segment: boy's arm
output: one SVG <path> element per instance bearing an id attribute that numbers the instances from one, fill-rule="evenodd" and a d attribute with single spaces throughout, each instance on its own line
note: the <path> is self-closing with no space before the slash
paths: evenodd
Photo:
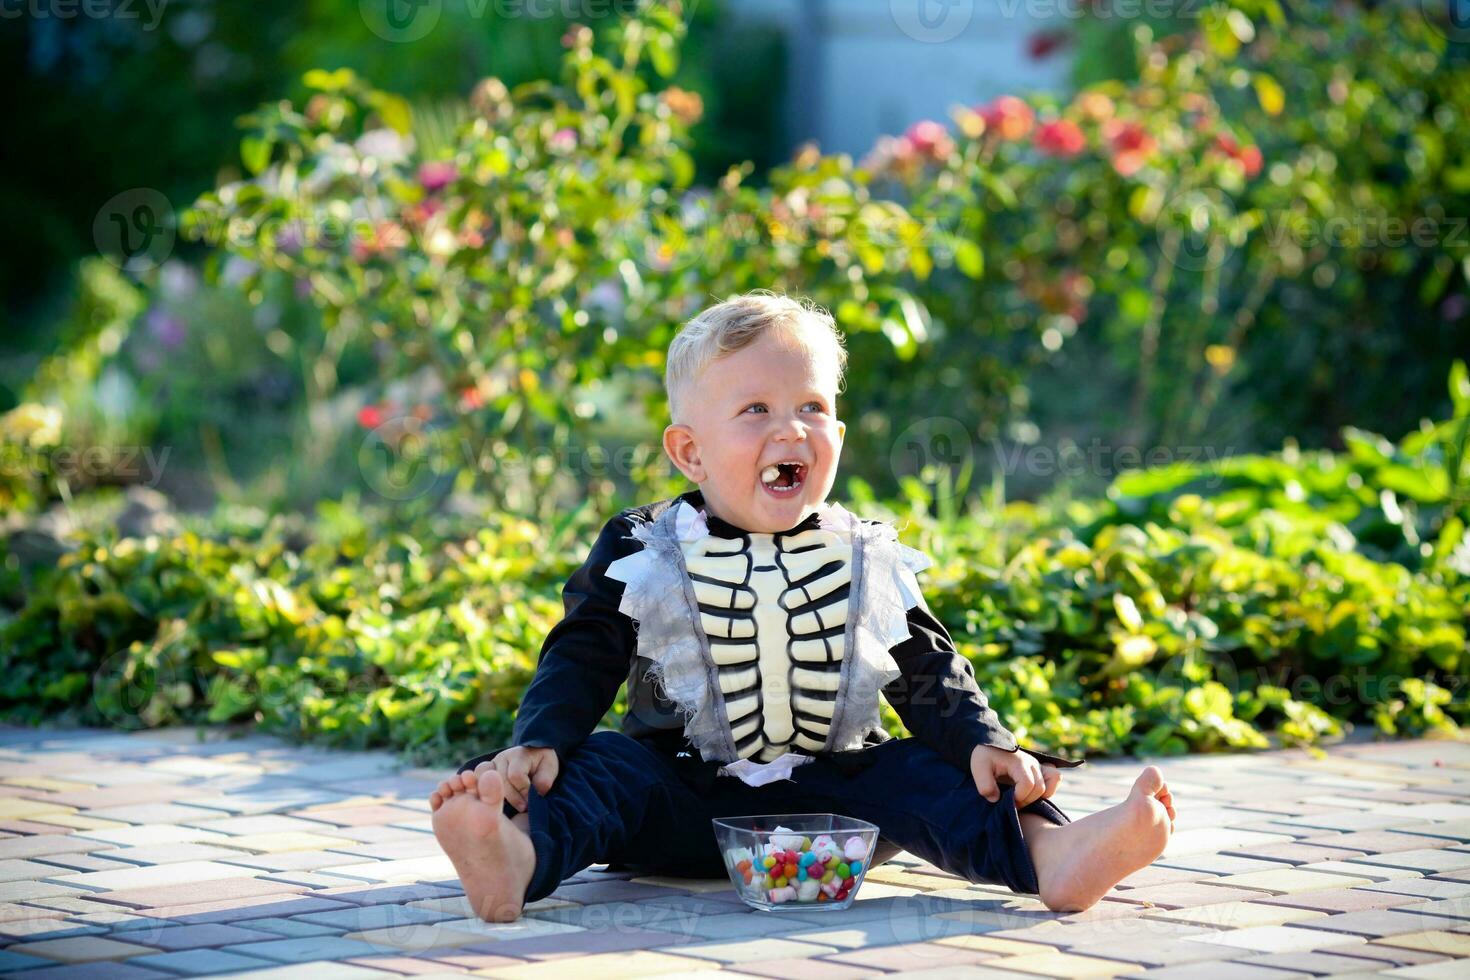
<path id="1" fill-rule="evenodd" d="M 972 752 L 977 745 L 986 745 L 1014 753 L 1019 748 L 1016 738 L 1001 721 L 978 686 L 970 662 L 957 651 L 945 627 L 934 617 L 921 597 L 917 604 L 907 610 L 910 637 L 889 651 L 903 673 L 883 690 L 885 696 L 910 732 L 963 771 L 970 772 Z M 1031 749 L 1023 749 L 1044 763 L 1068 768 L 1082 764 Z"/>
<path id="2" fill-rule="evenodd" d="M 513 729 L 513 745 L 528 747 L 548 747 L 556 750 L 558 764 L 589 735 L 610 708 L 628 672 L 637 643 L 633 621 L 618 610 L 624 584 L 606 576 L 608 564 L 642 547 L 629 537 L 632 522 L 623 514 L 607 522 L 584 563 L 572 574 L 562 591 L 566 615 L 546 636 L 533 678 L 523 696 Z"/>

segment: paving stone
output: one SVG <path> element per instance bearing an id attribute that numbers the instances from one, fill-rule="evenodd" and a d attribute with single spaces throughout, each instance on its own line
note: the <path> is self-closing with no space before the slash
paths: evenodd
<path id="1" fill-rule="evenodd" d="M 819 946 L 790 939 L 778 939 L 771 937 L 758 942 L 686 943 L 657 951 L 740 965 L 762 959 L 797 959 L 838 952 L 837 946 Z M 910 962 L 900 967 L 888 967 L 892 970 L 911 970 L 929 965 L 945 965 L 942 956 L 950 956 L 956 961 L 970 962 L 980 956 L 936 945 L 935 959 L 930 962 Z M 899 955 L 891 955 L 891 962 L 904 962 Z M 894 951 L 905 946 L 885 946 L 886 951 Z M 872 954 L 883 956 L 875 949 Z"/>
<path id="2" fill-rule="evenodd" d="M 657 952 L 639 951 L 631 953 L 614 953 L 600 954 L 579 958 L 576 963 L 577 972 L 601 980 L 622 980 L 660 974 L 671 974 L 709 969 L 709 961 Z M 479 971 L 479 975 L 510 980 L 537 980 L 566 976 L 567 964 L 555 960 L 508 966 Z"/>
<path id="3" fill-rule="evenodd" d="M 1387 969 L 1391 967 L 1422 964 L 1444 961 L 1447 957 L 1426 951 L 1385 945 L 1377 941 L 1371 941 L 1365 944 L 1361 943 L 1339 947 L 1327 947 L 1318 951 L 1327 954 L 1337 954 L 1367 960 L 1374 964 L 1376 969 Z"/>
<path id="4" fill-rule="evenodd" d="M 231 848 L 272 854 L 295 851 L 316 851 L 355 846 L 348 839 L 338 836 L 330 836 L 304 831 L 279 831 L 268 833 L 244 834 L 226 838 L 225 843 Z M 350 854 L 355 852 L 345 851 Z"/>
<path id="5" fill-rule="evenodd" d="M 1218 876 L 1240 875 L 1248 873 L 1288 869 L 1292 866 L 1287 862 L 1212 853 L 1201 853 L 1174 857 L 1165 857 L 1158 862 L 1161 866 L 1206 872 Z"/>
<path id="6" fill-rule="evenodd" d="M 449 914 L 401 904 L 376 904 L 378 905 L 359 906 L 333 911 L 307 914 L 293 917 L 297 921 L 328 926 L 345 931 L 360 931 L 407 926 L 413 924 L 437 922 L 456 918 Z"/>
<path id="7" fill-rule="evenodd" d="M 78 935 L 102 934 L 108 930 L 97 926 L 76 922 L 58 917 L 49 917 L 34 916 L 29 918 L 13 919 L 0 923 L 0 938 L 9 943 L 21 941 L 34 941 Z"/>
<path id="8" fill-rule="evenodd" d="M 608 881 L 573 885 L 563 885 L 552 892 L 553 897 L 584 904 L 621 901 L 635 901 L 647 898 L 667 897 L 688 892 L 662 887 L 638 884 L 630 881 Z"/>
<path id="9" fill-rule="evenodd" d="M 444 976 L 450 973 L 444 963 L 415 956 L 388 953 L 365 957 L 355 958 L 344 962 L 349 964 L 377 970 L 386 971 L 394 975 L 425 975 Z M 508 963 L 515 961 L 507 959 Z"/>
<path id="10" fill-rule="evenodd" d="M 181 823 L 191 820 L 207 819 L 214 811 L 168 802 L 152 802 L 122 806 L 89 808 L 83 811 L 85 815 L 100 819 L 115 820 L 137 825 Z M 170 788 L 170 795 L 177 795 L 175 790 Z"/>
<path id="11" fill-rule="evenodd" d="M 134 964 L 191 976 L 259 969 L 274 966 L 273 961 L 217 949 L 193 949 L 182 951 L 136 957 L 128 962 Z"/>
<path id="12" fill-rule="evenodd" d="M 1217 876 L 1211 872 L 1182 868 L 1167 867 L 1154 863 L 1125 878 L 1115 886 L 1116 891 L 1120 891 L 1157 885 L 1206 880 Z"/>
<path id="13" fill-rule="evenodd" d="M 1401 911 L 1396 909 L 1376 909 L 1329 916 L 1321 919 L 1305 920 L 1297 924 L 1295 928 L 1312 929 L 1377 938 L 1399 934 L 1425 931 L 1434 924 L 1434 918 L 1420 914 Z"/>
<path id="14" fill-rule="evenodd" d="M 285 963 L 300 963 L 319 960 L 333 960 L 370 955 L 380 950 L 371 944 L 334 936 L 313 936 L 257 942 L 236 946 L 222 947 L 223 951 Z"/>
<path id="15" fill-rule="evenodd" d="M 133 847 L 122 847 L 104 852 L 113 861 L 142 866 L 170 864 L 186 861 L 211 861 L 221 858 L 238 857 L 239 851 L 209 843 L 189 842 L 172 842 Z"/>
<path id="16" fill-rule="evenodd" d="M 25 971 L 26 980 L 172 980 L 178 976 L 128 962 L 112 961 L 97 961 L 89 963 L 46 967 Z"/>
<path id="17" fill-rule="evenodd" d="M 800 977 L 804 980 L 853 980 L 875 976 L 874 971 L 868 968 L 839 963 L 824 959 L 779 958 L 740 963 L 739 973 L 789 980 L 793 977 Z"/>
<path id="18" fill-rule="evenodd" d="M 1381 966 L 1372 961 L 1336 953 L 1310 952 L 1264 954 L 1236 961 L 1240 964 L 1314 975 L 1345 975 L 1377 971 Z"/>
<path id="19" fill-rule="evenodd" d="M 6 950 L 0 950 L 0 970 L 9 973 L 47 965 L 56 962 L 44 958 L 14 953 Z"/>
<path id="20" fill-rule="evenodd" d="M 344 867 L 361 863 L 361 858 L 357 856 L 318 850 L 298 850 L 275 853 L 247 854 L 242 851 L 238 856 L 220 859 L 225 862 L 266 872 L 275 872 L 305 870 L 318 870 Z"/>
<path id="21" fill-rule="evenodd" d="M 237 877 L 226 879 L 216 879 L 101 892 L 91 896 L 97 901 L 139 908 L 156 908 L 185 905 L 214 900 L 241 899 L 254 896 L 293 894 L 307 890 L 301 886 L 249 877 Z"/>
<path id="22" fill-rule="evenodd" d="M 62 896 L 77 896 L 85 894 L 85 890 L 72 887 L 68 885 L 45 881 L 13 881 L 0 884 L 0 903 L 33 901 L 42 898 Z"/>
<path id="23" fill-rule="evenodd" d="M 1455 958 L 1470 957 L 1470 935 L 1450 932 L 1442 930 L 1430 930 L 1425 932 L 1388 936 L 1377 940 L 1378 944 L 1420 950 Z"/>
<path id="24" fill-rule="evenodd" d="M 297 919 L 271 916 L 272 917 L 243 919 L 235 920 L 233 924 L 243 928 L 267 932 L 279 937 L 291 938 L 322 935 L 339 934 L 347 931 L 326 925 L 304 922 Z"/>
<path id="25" fill-rule="evenodd" d="M 1430 878 L 1415 878 L 1388 882 L 1374 883 L 1359 887 L 1364 890 L 1440 899 L 1464 898 L 1470 895 L 1470 883 L 1442 880 Z"/>
<path id="26" fill-rule="evenodd" d="M 1294 925 L 1263 926 L 1202 934 L 1191 939 L 1198 942 L 1218 944 L 1258 952 L 1284 953 L 1291 952 L 1307 952 L 1327 946 L 1340 947 L 1344 944 L 1340 936 Z"/>
<path id="27" fill-rule="evenodd" d="M 178 863 L 69 875 L 65 883 L 74 887 L 105 891 L 146 888 L 211 881 L 239 877 L 249 877 L 257 872 L 253 869 L 212 861 L 183 861 Z"/>
<path id="28" fill-rule="evenodd" d="M 1013 957 L 1002 957 L 986 961 L 985 968 L 1032 974 L 1041 974 L 1054 977 L 1073 977 L 1077 978 L 1118 976 L 1137 968 L 1126 963 L 1060 952 L 1030 954 Z"/>
<path id="29" fill-rule="evenodd" d="M 483 937 L 468 931 L 450 928 L 445 923 L 426 923 L 343 933 L 342 938 L 366 943 L 372 946 L 377 953 L 388 952 L 411 954 L 423 954 L 436 949 L 455 948 L 467 948 L 483 941 Z"/>
<path id="30" fill-rule="evenodd" d="M 15 944 L 9 947 L 9 951 L 20 954 L 37 956 L 67 963 L 77 963 L 120 959 L 155 952 L 155 948 L 134 943 L 120 941 L 104 937 L 89 935 Z"/>
<path id="31" fill-rule="evenodd" d="M 1144 943 L 1130 944 L 1110 942 L 1071 947 L 1067 951 L 1073 955 L 1117 961 L 1128 965 L 1130 969 L 1141 967 L 1156 968 L 1229 959 L 1238 955 L 1239 950 L 1219 945 L 1200 942 L 1191 937 L 1152 939 Z"/>
<path id="32" fill-rule="evenodd" d="M 126 862 L 105 858 L 96 854 L 84 853 L 73 853 L 69 854 L 47 854 L 34 860 L 61 869 L 60 873 L 72 871 L 91 871 L 114 870 L 130 866 Z M 112 850 L 103 853 L 112 854 Z"/>
<path id="33" fill-rule="evenodd" d="M 1301 870 L 1337 874 L 1355 878 L 1369 878 L 1377 882 L 1420 877 L 1421 873 L 1409 869 L 1392 867 L 1381 865 L 1354 864 L 1347 861 L 1328 861 L 1299 866 Z"/>
<path id="34" fill-rule="evenodd" d="M 497 941 L 492 944 L 482 943 L 470 948 L 511 956 L 535 960 L 558 959 L 573 955 L 583 956 L 611 952 L 664 949 L 690 943 L 705 943 L 705 938 L 688 934 L 637 928 L 605 928 Z M 771 938 L 761 938 L 760 943 L 772 942 Z"/>
<path id="35" fill-rule="evenodd" d="M 287 815 L 271 814 L 241 817 L 221 817 L 217 812 L 209 816 L 203 816 L 189 824 L 205 831 L 231 836 L 237 836 L 291 832 L 319 832 L 324 828 L 320 822 Z"/>
<path id="36" fill-rule="evenodd" d="M 454 897 L 463 893 L 456 887 L 452 888 L 430 883 L 415 883 L 411 884 L 375 884 L 349 885 L 315 892 L 315 896 L 328 898 L 333 901 L 361 905 L 390 904 L 405 904 L 433 899 Z"/>
<path id="37" fill-rule="evenodd" d="M 1288 906 L 1321 911 L 1327 913 L 1340 913 L 1372 910 L 1414 904 L 1415 896 L 1358 888 L 1335 890 L 1323 890 L 1294 895 L 1269 896 L 1258 899 L 1260 904 Z"/>
<path id="38" fill-rule="evenodd" d="M 1314 872 L 1294 868 L 1285 870 L 1261 871 L 1222 877 L 1216 884 L 1223 886 L 1258 889 L 1278 894 L 1287 893 L 1296 894 L 1315 890 L 1348 887 L 1361 884 L 1373 884 L 1372 880 L 1367 878 L 1352 878 L 1328 873 Z"/>
<path id="39" fill-rule="evenodd" d="M 94 841 L 72 836 L 52 835 L 27 837 L 16 837 L 0 840 L 0 859 L 22 859 L 39 857 L 45 855 L 56 855 L 101 850 L 103 846 Z"/>
<path id="40" fill-rule="evenodd" d="M 1223 851 L 1224 856 L 1232 856 L 1285 862 L 1292 865 L 1298 865 L 1327 860 L 1345 860 L 1349 858 L 1364 855 L 1366 851 L 1343 848 L 1329 847 L 1302 842 L 1287 844 L 1268 845 L 1256 848 Z"/>
<path id="41" fill-rule="evenodd" d="M 0 860 L 0 882 L 5 882 L 21 880 L 36 880 L 56 876 L 65 872 L 55 866 L 28 860 Z"/>
<path id="42" fill-rule="evenodd" d="M 371 805 L 367 806 L 320 808 L 300 811 L 300 816 L 318 822 L 318 830 L 323 823 L 335 826 L 355 826 L 389 824 L 416 818 L 418 814 L 413 810 L 394 805 Z"/>
<path id="43" fill-rule="evenodd" d="M 272 940 L 280 938 L 273 933 L 225 924 L 205 924 L 172 926 L 155 930 L 148 935 L 148 943 L 164 950 L 173 951 L 192 949 L 203 947 L 215 947 L 261 940 Z"/>
<path id="44" fill-rule="evenodd" d="M 1403 851 L 1355 858 L 1348 862 L 1353 864 L 1382 865 L 1409 869 L 1424 874 L 1429 874 L 1470 869 L 1470 853 L 1452 848 Z"/>
<path id="45" fill-rule="evenodd" d="M 191 924 L 238 921 L 243 919 L 261 917 L 286 917 L 345 908 L 345 904 L 312 897 L 283 894 L 256 896 L 149 909 L 147 914 L 157 917 L 170 919 L 179 924 Z"/>
<path id="46" fill-rule="evenodd" d="M 1142 978 L 1149 980 L 1286 980 L 1307 975 L 1302 973 L 1235 962 L 1207 962 L 1169 967 L 1143 972 L 1131 972 L 1124 975 L 1125 979 Z M 998 966 L 1002 961 L 994 961 Z"/>
<path id="47" fill-rule="evenodd" d="M 1132 890 L 1118 893 L 1117 897 L 1123 901 L 1147 904 L 1160 908 L 1173 909 L 1235 901 L 1248 901 L 1265 897 L 1268 893 L 1256 889 L 1232 888 L 1214 885 L 1204 882 L 1187 882 Z"/>
<path id="48" fill-rule="evenodd" d="M 1218 930 L 1235 929 L 1271 925 L 1283 925 L 1287 923 L 1326 916 L 1327 912 L 1286 906 L 1275 906 L 1262 903 L 1237 901 L 1175 910 L 1151 911 L 1146 914 L 1148 918 L 1187 923 Z"/>
<path id="49" fill-rule="evenodd" d="M 211 831 L 180 825 L 161 824 L 140 826 L 118 825 L 114 827 L 81 831 L 75 837 L 96 842 L 93 849 L 102 849 L 98 846 L 112 845 L 119 848 L 147 846 L 159 844 L 178 844 L 196 842 L 216 842 L 227 839 L 227 835 Z"/>

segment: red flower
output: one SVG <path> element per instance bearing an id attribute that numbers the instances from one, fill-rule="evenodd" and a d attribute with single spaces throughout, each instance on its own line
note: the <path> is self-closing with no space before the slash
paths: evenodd
<path id="1" fill-rule="evenodd" d="M 378 405 L 366 405 L 357 412 L 357 423 L 361 428 L 370 430 L 375 429 L 382 425 L 386 417 L 382 407 Z"/>
<path id="2" fill-rule="evenodd" d="M 1235 139 L 1227 134 L 1218 134 L 1214 141 L 1214 148 L 1235 161 L 1239 163 L 1246 177 L 1252 178 L 1259 174 L 1263 164 L 1263 156 L 1258 146 L 1240 147 Z"/>
<path id="3" fill-rule="evenodd" d="M 1126 177 L 1131 176 L 1142 168 L 1157 147 L 1156 140 L 1138 123 L 1113 119 L 1104 125 L 1103 133 L 1111 145 L 1113 166 L 1120 175 Z"/>
<path id="4" fill-rule="evenodd" d="M 1068 35 L 1065 31 L 1057 30 L 1045 30 L 1032 33 L 1027 40 L 1027 51 L 1030 58 L 1034 60 L 1044 59 L 1066 44 L 1068 40 Z"/>
<path id="5" fill-rule="evenodd" d="M 1086 140 L 1081 128 L 1069 120 L 1061 119 L 1047 122 L 1038 128 L 1033 138 L 1033 142 L 1040 151 L 1049 156 L 1072 157 L 1081 153 L 1086 147 Z"/>
<path id="6" fill-rule="evenodd" d="M 917 153 L 932 160 L 939 161 L 949 156 L 953 149 L 953 142 L 946 127 L 934 120 L 923 120 L 912 125 L 906 132 L 903 137 Z"/>
<path id="7" fill-rule="evenodd" d="M 477 386 L 472 385 L 461 389 L 459 396 L 460 410 L 465 411 L 477 410 L 482 407 L 484 403 L 483 395 Z"/>
<path id="8" fill-rule="evenodd" d="M 446 161 L 435 161 L 422 164 L 418 171 L 418 180 L 425 190 L 431 194 L 441 190 L 458 179 L 459 171 L 454 163 Z"/>
<path id="9" fill-rule="evenodd" d="M 996 98 L 986 105 L 977 107 L 976 111 L 984 121 L 987 131 L 995 132 L 1000 139 L 1010 141 L 1023 139 L 1031 130 L 1035 119 L 1033 110 L 1025 101 L 1014 96 L 1005 95 Z"/>
<path id="10" fill-rule="evenodd" d="M 409 244 L 410 236 L 402 226 L 390 221 L 381 221 L 352 242 L 353 256 L 360 262 L 382 255 L 386 255 Z"/>

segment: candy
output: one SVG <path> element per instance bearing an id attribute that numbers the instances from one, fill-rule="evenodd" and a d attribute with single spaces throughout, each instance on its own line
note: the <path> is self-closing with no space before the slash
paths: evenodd
<path id="1" fill-rule="evenodd" d="M 855 835 L 840 843 L 825 833 L 811 838 L 779 825 L 763 845 L 753 848 L 730 848 L 725 854 L 727 865 L 742 894 L 774 904 L 797 903 L 842 902 L 853 892 L 865 868 L 868 848 L 862 837 Z"/>

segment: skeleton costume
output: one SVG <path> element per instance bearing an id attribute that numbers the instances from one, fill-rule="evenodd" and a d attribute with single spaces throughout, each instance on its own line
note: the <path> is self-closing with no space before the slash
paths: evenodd
<path id="1" fill-rule="evenodd" d="M 841 812 L 878 822 L 882 839 L 974 880 L 1000 881 L 1019 891 L 1037 891 L 1014 805 L 1003 811 L 1015 788 L 1006 786 L 1000 805 L 979 797 L 968 767 L 975 745 L 1019 749 L 976 685 L 972 670 L 923 600 L 916 576 L 930 559 L 900 543 L 892 525 L 861 519 L 830 503 L 784 533 L 750 533 L 706 512 L 698 490 L 624 512 L 607 524 L 587 560 L 563 589 L 567 615 L 549 634 L 516 720 L 513 744 L 556 750 L 560 776 L 548 795 L 528 791 L 531 836 L 539 857 L 527 900 L 549 894 L 565 876 L 595 861 L 681 873 L 723 874 L 708 817 L 781 812 Z M 629 690 L 622 733 L 592 732 L 625 680 Z M 879 722 L 880 691 L 915 737 L 890 740 Z M 906 783 L 916 776 L 935 786 L 934 794 L 874 785 L 891 775 Z M 1023 807 L 1059 824 L 1069 819 L 1047 799 Z M 936 805 L 957 811 L 942 829 L 931 819 Z M 1027 749 L 1041 760 L 1064 768 L 1081 764 Z M 467 762 L 461 772 L 493 757 L 492 753 Z"/>

